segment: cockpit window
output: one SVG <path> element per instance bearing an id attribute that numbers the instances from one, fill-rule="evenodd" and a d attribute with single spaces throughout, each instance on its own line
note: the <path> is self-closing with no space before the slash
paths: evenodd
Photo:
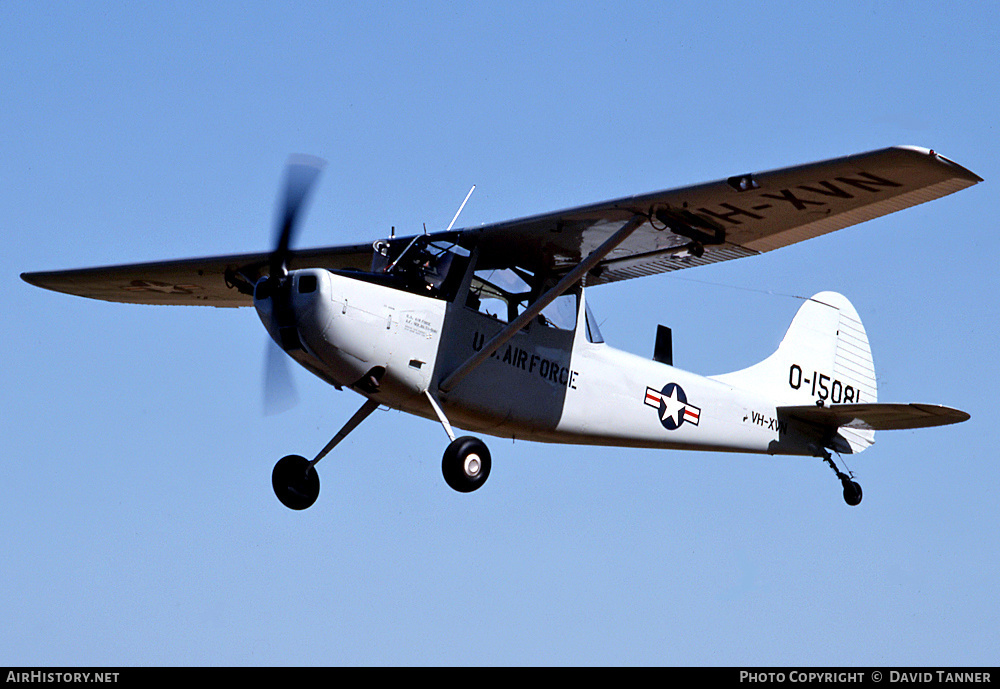
<path id="1" fill-rule="evenodd" d="M 476 271 L 471 282 L 466 304 L 470 308 L 504 323 L 509 323 L 523 313 L 539 294 L 543 293 L 550 285 L 541 288 L 535 275 L 529 271 L 517 267 Z M 576 292 L 559 296 L 534 319 L 539 325 L 564 330 L 573 330 L 576 325 Z"/>
<path id="2" fill-rule="evenodd" d="M 395 287 L 411 292 L 450 301 L 454 298 L 469 259 L 469 252 L 456 244 L 431 241 L 425 236 L 418 236 L 412 240 L 398 253 L 393 252 L 388 242 L 375 242 L 371 274 L 383 276 Z"/>
<path id="3" fill-rule="evenodd" d="M 538 318 L 539 322 L 546 326 L 564 330 L 575 330 L 577 313 L 577 294 L 569 293 L 558 297 L 542 311 Z"/>
<path id="4" fill-rule="evenodd" d="M 509 269 L 477 270 L 472 280 L 467 301 L 467 306 L 495 319 L 506 323 L 515 319 L 527 306 L 532 290 L 526 279 L 531 279 L 530 274 Z"/>
<path id="5" fill-rule="evenodd" d="M 358 273 L 364 279 L 417 294 L 454 302 L 472 258 L 470 252 L 457 244 L 440 239 L 433 242 L 428 234 L 404 240 L 380 240 L 375 242 L 371 273 Z M 532 302 L 555 284 L 553 276 L 546 278 L 520 266 L 476 270 L 471 277 L 465 302 L 467 307 L 503 323 L 510 323 L 526 310 Z M 577 326 L 578 289 L 573 289 L 546 306 L 530 325 L 573 331 Z"/>

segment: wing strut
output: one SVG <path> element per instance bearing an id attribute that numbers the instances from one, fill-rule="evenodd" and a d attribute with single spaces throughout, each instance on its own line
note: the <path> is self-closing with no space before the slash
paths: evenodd
<path id="1" fill-rule="evenodd" d="M 536 317 L 550 304 L 569 289 L 645 222 L 649 219 L 643 214 L 636 214 L 617 231 L 571 270 L 554 286 L 542 295 L 487 343 L 481 350 L 468 359 L 444 379 L 439 385 L 439 390 L 446 393 L 453 389 L 464 377 L 489 357 Z"/>

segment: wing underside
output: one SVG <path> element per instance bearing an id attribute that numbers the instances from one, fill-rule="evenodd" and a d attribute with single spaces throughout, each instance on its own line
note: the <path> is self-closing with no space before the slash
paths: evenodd
<path id="1" fill-rule="evenodd" d="M 896 147 L 806 165 L 731 177 L 716 182 L 624 198 L 547 214 L 444 233 L 431 233 L 427 239 L 453 242 L 478 251 L 481 267 L 520 266 L 541 274 L 562 275 L 576 265 L 636 215 L 646 220 L 585 277 L 586 285 L 596 285 L 749 256 L 783 247 L 953 193 L 981 181 L 977 175 L 926 148 Z M 268 270 L 268 254 L 237 255 L 21 275 L 29 283 L 62 292 L 111 301 L 150 304 L 196 304 L 218 306 L 250 305 L 249 286 Z M 289 268 L 370 269 L 374 252 L 371 244 L 296 251 L 290 255 Z M 397 255 L 414 238 L 404 237 L 381 242 Z"/>
<path id="2" fill-rule="evenodd" d="M 252 286 L 260 276 L 268 273 L 269 253 L 222 256 L 51 272 L 25 273 L 21 277 L 30 284 L 60 292 L 91 298 L 115 302 L 158 305 L 206 305 L 220 307 L 239 307 L 252 305 Z M 291 252 L 288 264 L 290 269 L 311 267 L 368 270 L 371 264 L 372 246 L 360 245 Z"/>
<path id="3" fill-rule="evenodd" d="M 637 213 L 648 217 L 647 221 L 597 266 L 587 278 L 587 284 L 594 285 L 729 260 L 769 251 L 945 196 L 982 181 L 977 175 L 932 151 L 914 147 L 895 147 L 801 166 L 731 177 L 716 182 L 615 200 L 591 206 L 478 228 L 474 231 L 481 252 L 502 264 L 523 256 L 537 256 L 542 270 L 568 270 Z"/>

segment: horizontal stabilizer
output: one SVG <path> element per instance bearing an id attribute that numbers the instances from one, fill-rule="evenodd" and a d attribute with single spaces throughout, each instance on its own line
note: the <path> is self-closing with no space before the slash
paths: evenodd
<path id="1" fill-rule="evenodd" d="M 911 429 L 947 425 L 966 421 L 971 417 L 968 413 L 944 406 L 923 404 L 845 404 L 822 407 L 816 406 L 795 406 L 777 407 L 778 415 L 833 429 L 844 428 L 875 431 Z"/>

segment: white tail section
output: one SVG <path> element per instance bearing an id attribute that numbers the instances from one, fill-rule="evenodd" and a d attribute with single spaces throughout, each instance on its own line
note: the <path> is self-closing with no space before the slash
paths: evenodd
<path id="1" fill-rule="evenodd" d="M 873 361 L 867 335 L 856 310 L 846 297 L 834 292 L 820 292 L 805 302 L 795 316 L 776 352 L 762 362 L 743 370 L 712 377 L 736 388 L 752 390 L 772 398 L 777 406 L 849 404 L 871 404 L 877 402 L 877 388 Z M 842 427 L 841 432 L 855 454 L 874 443 L 874 431 Z"/>

